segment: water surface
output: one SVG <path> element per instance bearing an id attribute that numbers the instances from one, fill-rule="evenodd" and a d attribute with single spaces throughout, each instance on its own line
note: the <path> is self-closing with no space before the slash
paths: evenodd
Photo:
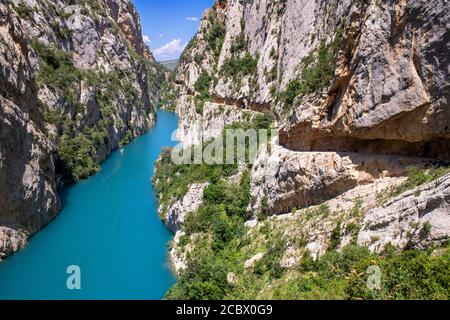
<path id="1" fill-rule="evenodd" d="M 167 261 L 167 244 L 172 235 L 160 220 L 157 213 L 157 200 L 151 184 L 154 168 L 153 163 L 158 157 L 163 147 L 176 144 L 171 139 L 171 135 L 177 126 L 177 116 L 172 113 L 159 111 L 157 125 L 147 134 L 134 140 L 121 151 L 114 152 L 102 165 L 102 171 L 95 176 L 64 190 L 61 195 L 64 207 L 56 220 L 32 238 L 27 247 L 0 264 L 0 299 L 161 299 L 175 280 Z M 78 265 L 81 270 L 81 290 L 68 290 L 66 283 L 69 276 L 66 271 L 69 265 Z"/>

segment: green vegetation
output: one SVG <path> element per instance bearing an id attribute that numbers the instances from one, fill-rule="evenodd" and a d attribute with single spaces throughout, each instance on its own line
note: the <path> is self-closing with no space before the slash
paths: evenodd
<path id="1" fill-rule="evenodd" d="M 77 96 L 76 89 L 83 77 L 89 77 L 88 72 L 82 71 L 73 66 L 71 53 L 49 46 L 47 46 L 37 41 L 33 42 L 33 48 L 41 60 L 39 73 L 37 79 L 39 83 L 44 84 L 52 89 L 56 90 L 70 103 L 74 104 L 77 100 Z"/>
<path id="2" fill-rule="evenodd" d="M 329 86 L 333 78 L 336 66 L 336 57 L 342 42 L 343 29 L 341 24 L 336 34 L 333 42 L 327 44 L 323 42 L 316 51 L 311 53 L 303 59 L 301 63 L 303 68 L 298 79 L 291 80 L 286 89 L 279 97 L 284 104 L 284 107 L 287 112 L 292 107 L 297 97 L 309 94 L 318 93 Z"/>
<path id="3" fill-rule="evenodd" d="M 420 169 L 413 166 L 407 167 L 407 174 L 408 178 L 406 182 L 401 185 L 393 190 L 390 195 L 391 197 L 395 197 L 407 191 L 432 181 L 450 172 L 450 167 L 444 167 L 424 169 Z"/>
<path id="4" fill-rule="evenodd" d="M 203 114 L 203 107 L 205 102 L 209 101 L 211 97 L 209 92 L 211 81 L 212 83 L 212 77 L 205 71 L 203 71 L 194 85 L 194 87 L 198 94 L 197 94 L 195 98 L 196 108 L 197 113 L 202 114 Z"/>
<path id="5" fill-rule="evenodd" d="M 253 271 L 254 275 L 261 277 L 266 276 L 273 279 L 278 279 L 282 277 L 284 272 L 280 262 L 287 247 L 287 243 L 283 241 L 283 237 L 281 233 L 277 232 L 277 230 L 272 230 L 269 236 L 265 245 L 265 252 L 264 257 L 255 264 Z"/>
<path id="6" fill-rule="evenodd" d="M 231 45 L 230 51 L 232 56 L 241 52 L 246 49 L 247 45 L 247 41 L 245 35 L 246 34 L 242 31 L 238 36 L 233 42 Z"/>
<path id="7" fill-rule="evenodd" d="M 121 147 L 122 147 L 130 143 L 133 138 L 133 134 L 130 129 L 128 129 L 125 134 L 124 137 L 120 140 L 119 145 Z"/>
<path id="8" fill-rule="evenodd" d="M 22 18 L 28 18 L 32 17 L 33 10 L 24 3 L 22 2 L 18 2 L 16 7 L 14 8 L 18 15 Z M 14 3 L 12 3 L 13 5 L 14 7 Z"/>
<path id="9" fill-rule="evenodd" d="M 95 173 L 99 170 L 99 165 L 96 159 L 97 148 L 104 143 L 107 132 L 98 127 L 86 129 L 78 135 L 74 135 L 75 127 L 75 120 L 63 115 L 59 110 L 51 110 L 46 106 L 40 103 L 39 107 L 44 119 L 48 122 L 62 127 L 63 131 L 57 150 L 57 154 L 64 164 L 65 168 L 69 171 L 73 180 L 77 181 Z M 84 71 L 77 69 L 73 66 L 71 54 L 53 47 L 44 45 L 37 41 L 33 43 L 33 48 L 39 57 L 41 62 L 39 72 L 37 79 L 38 85 L 45 85 L 54 90 L 60 93 L 69 104 L 76 105 L 79 112 L 82 111 L 83 106 L 78 103 L 79 99 L 77 89 L 82 79 L 91 85 L 96 85 L 99 81 L 92 72 Z"/>
<path id="10" fill-rule="evenodd" d="M 192 59 L 191 53 L 192 49 L 196 46 L 198 41 L 197 39 L 197 35 L 195 35 L 188 43 L 182 53 L 179 60 L 179 65 L 183 64 L 184 63 L 188 63 L 192 62 L 193 57 Z"/>
<path id="11" fill-rule="evenodd" d="M 95 173 L 100 169 L 97 151 L 103 146 L 108 144 L 108 133 L 113 124 L 125 133 L 118 145 L 126 145 L 134 137 L 127 124 L 115 121 L 113 116 L 116 112 L 115 105 L 119 94 L 123 94 L 127 101 L 137 107 L 142 107 L 139 95 L 133 85 L 131 72 L 119 70 L 105 74 L 98 74 L 94 71 L 81 70 L 74 67 L 71 53 L 35 41 L 32 46 L 34 50 L 40 59 L 40 66 L 37 81 L 39 86 L 45 86 L 59 93 L 67 105 L 75 106 L 77 111 L 74 115 L 64 114 L 64 110 L 53 110 L 39 101 L 39 109 L 44 120 L 48 123 L 56 125 L 62 132 L 61 138 L 57 140 L 58 146 L 56 153 L 68 175 L 74 182 L 83 179 Z M 85 112 L 85 106 L 79 103 L 79 90 L 81 82 L 94 89 L 96 101 L 100 107 L 101 119 L 95 124 L 90 127 L 84 127 L 78 128 L 81 114 Z"/>
<path id="12" fill-rule="evenodd" d="M 160 91 L 160 104 L 162 108 L 168 111 L 175 112 L 176 108 L 176 101 L 179 95 L 179 89 L 175 87 L 176 86 L 171 83 L 172 82 L 166 81 L 162 84 Z"/>
<path id="13" fill-rule="evenodd" d="M 250 87 L 250 96 L 253 96 L 258 90 L 257 76 L 257 72 L 258 58 L 253 57 L 251 54 L 247 53 L 242 57 L 234 53 L 231 57 L 224 61 L 224 63 L 220 71 L 220 75 L 228 80 L 231 80 L 232 90 L 239 91 L 242 84 L 244 78 L 248 77 L 248 83 Z"/>
<path id="14" fill-rule="evenodd" d="M 181 277 L 177 283 L 168 293 L 167 297 L 173 299 L 222 299 L 231 288 L 227 281 L 227 266 L 222 262 L 228 260 L 226 256 L 233 241 L 244 236 L 244 221 L 247 216 L 246 208 L 250 202 L 250 176 L 247 170 L 238 184 L 228 183 L 222 180 L 213 183 L 204 191 L 204 202 L 197 212 L 189 215 L 185 223 L 185 230 L 188 236 L 195 234 L 209 235 L 202 238 L 196 245 L 188 264 L 188 269 Z"/>
<path id="15" fill-rule="evenodd" d="M 212 246 L 206 234 L 195 242 L 195 250 L 189 255 L 188 270 L 182 273 L 178 283 L 168 292 L 166 299 L 290 299 L 294 300 L 315 299 L 400 299 L 448 299 L 450 295 L 450 248 L 447 246 L 442 254 L 432 254 L 432 250 L 423 251 L 409 250 L 399 253 L 389 246 L 381 255 L 371 253 L 365 248 L 350 245 L 339 252 L 331 250 L 315 262 L 306 251 L 299 265 L 290 269 L 284 268 L 279 264 L 287 246 L 283 236 L 275 230 L 260 228 L 265 234 L 264 257 L 256 263 L 252 269 L 246 269 L 242 266 L 249 256 L 247 250 L 251 247 L 252 239 L 246 236 L 242 224 L 232 223 L 235 229 L 227 233 L 226 241 L 220 247 Z M 366 284 L 370 276 L 367 270 L 372 266 L 380 267 L 381 274 L 380 290 L 370 290 Z M 234 281 L 230 284 L 226 278 L 231 271 L 234 275 Z M 203 215 L 202 218 L 216 219 Z"/>
<path id="16" fill-rule="evenodd" d="M 264 75 L 266 79 L 267 82 L 272 82 L 276 80 L 278 76 L 278 72 L 277 65 L 273 65 L 273 66 L 269 71 L 266 67 L 264 70 Z"/>
<path id="17" fill-rule="evenodd" d="M 163 212 L 166 210 L 167 206 L 185 195 L 190 184 L 202 182 L 216 183 L 224 178 L 230 177 L 236 174 L 238 170 L 237 160 L 232 164 L 215 165 L 199 164 L 175 164 L 171 159 L 171 149 L 165 149 L 161 155 L 161 160 L 155 163 L 155 172 L 153 180 L 156 192 L 161 196 L 160 203 L 163 207 Z M 252 122 L 236 123 L 226 128 L 247 130 L 251 128 L 260 129 L 269 129 L 272 123 L 273 117 L 272 113 L 265 113 L 256 117 Z M 215 141 L 205 143 L 202 149 L 198 146 L 192 148 L 192 163 L 196 152 L 202 153 L 209 144 Z M 214 190 L 210 189 L 211 194 L 210 199 L 214 198 Z M 222 134 L 225 141 L 225 130 Z M 223 153 L 225 163 L 226 152 Z M 248 141 L 246 147 L 248 150 Z"/>
<path id="18" fill-rule="evenodd" d="M 155 164 L 155 171 L 154 180 L 155 188 L 158 194 L 162 195 L 160 202 L 163 206 L 163 212 L 170 203 L 179 199 L 187 193 L 190 184 L 207 181 L 213 182 L 218 180 L 222 177 L 229 177 L 236 173 L 237 167 L 236 165 L 222 165 L 212 166 L 204 164 L 182 164 L 178 165 L 173 163 L 171 159 L 171 149 L 165 149 L 161 156 L 161 160 Z"/>
<path id="19" fill-rule="evenodd" d="M 204 58 L 205 60 L 206 55 L 203 53 L 196 53 L 194 57 L 194 61 L 199 65 L 202 65 Z"/>
<path id="20" fill-rule="evenodd" d="M 264 197 L 261 202 L 261 207 L 258 213 L 257 212 L 257 217 L 259 221 L 264 221 L 268 218 L 269 214 L 270 214 L 269 209 L 268 201 L 266 197 Z"/>
<path id="21" fill-rule="evenodd" d="M 67 135 L 62 136 L 57 152 L 59 157 L 63 162 L 68 170 L 70 171 L 72 178 L 76 181 L 87 177 L 98 172 L 100 168 L 98 163 L 95 159 L 96 155 L 96 145 L 90 135 L 82 133 L 73 138 Z"/>
<path id="22" fill-rule="evenodd" d="M 93 11 L 102 16 L 107 16 L 107 13 L 105 9 L 101 4 L 99 1 L 93 0 L 78 0 L 78 4 L 83 7 L 85 8 L 90 7 Z"/>
<path id="23" fill-rule="evenodd" d="M 330 215 L 331 211 L 328 205 L 324 204 L 320 205 L 321 206 L 306 209 L 304 213 L 304 217 L 308 220 L 312 219 L 316 217 L 326 217 Z"/>
<path id="24" fill-rule="evenodd" d="M 268 111 L 268 112 L 259 113 L 259 114 L 255 116 L 253 120 L 252 127 L 259 129 L 271 129 L 274 119 L 275 121 L 275 117 L 272 112 Z"/>
<path id="25" fill-rule="evenodd" d="M 432 255 L 432 251 L 405 251 L 399 254 L 389 246 L 382 255 L 371 254 L 365 247 L 348 246 L 341 252 L 332 251 L 328 252 L 317 261 L 312 260 L 307 254 L 303 257 L 302 262 L 298 268 L 278 281 L 273 281 L 272 286 L 259 293 L 259 287 L 254 285 L 253 291 L 258 298 L 269 299 L 399 299 L 447 299 L 450 295 L 450 270 L 449 266 L 450 250 L 447 246 L 444 254 L 436 256 Z M 370 266 L 378 266 L 381 271 L 381 289 L 372 291 L 368 288 L 367 281 L 370 275 L 366 272 Z"/>
<path id="26" fill-rule="evenodd" d="M 226 33 L 226 28 L 224 24 L 216 17 L 215 13 L 212 12 L 209 17 L 210 26 L 208 34 L 206 36 L 207 46 L 208 44 L 208 49 L 212 51 L 214 56 L 217 58 L 220 54 L 224 41 Z"/>
<path id="27" fill-rule="evenodd" d="M 389 189 L 388 192 L 377 193 L 377 201 L 379 205 L 383 205 L 385 203 L 389 200 L 396 197 L 409 190 L 413 189 L 437 179 L 440 177 L 450 173 L 450 166 L 442 166 L 435 168 L 421 169 L 415 166 L 411 166 L 407 168 L 407 180 L 399 186 Z"/>
<path id="28" fill-rule="evenodd" d="M 267 199 L 263 199 L 262 208 L 258 214 L 261 225 L 249 232 L 244 226 L 245 222 L 255 212 L 247 212 L 251 200 L 249 170 L 245 171 L 238 183 L 232 183 L 225 179 L 236 173 L 237 167 L 191 165 L 173 166 L 166 153 L 158 164 L 155 185 L 164 205 L 173 200 L 172 196 L 182 197 L 191 183 L 209 181 L 210 185 L 203 192 L 203 203 L 200 208 L 187 216 L 183 226 L 184 236 L 176 250 L 184 250 L 189 246 L 187 257 L 188 268 L 180 274 L 178 281 L 167 293 L 166 299 L 189 299 L 193 300 L 222 299 L 447 299 L 450 295 L 450 245 L 439 251 L 428 250 L 424 251 L 410 250 L 399 252 L 388 246 L 382 254 L 370 253 L 368 249 L 356 246 L 354 240 L 341 251 L 337 251 L 342 234 L 357 235 L 360 225 L 354 222 L 345 226 L 340 219 L 332 233 L 328 251 L 318 260 L 312 259 L 305 247 L 307 242 L 303 235 L 297 235 L 294 242 L 273 219 L 267 219 L 268 213 Z M 289 268 L 283 267 L 282 262 L 288 247 L 294 245 L 298 250 L 298 254 L 303 256 L 300 262 Z M 377 290 L 368 289 L 367 282 L 371 275 L 367 269 L 375 265 L 381 269 L 381 288 Z M 307 219 L 309 215 L 319 219 L 332 215 L 330 207 L 325 204 L 303 212 L 301 216 Z M 234 125 L 244 128 L 258 124 L 265 127 L 271 124 L 270 113 L 250 123 Z M 355 205 L 347 212 L 353 218 L 361 218 L 362 201 L 356 198 Z M 262 259 L 258 260 L 250 267 L 245 268 L 245 262 L 259 253 L 263 253 Z M 431 225 L 423 224 L 422 231 L 425 235 L 431 232 Z"/>
<path id="29" fill-rule="evenodd" d="M 340 244 L 341 242 L 341 233 L 342 223 L 343 222 L 339 221 L 334 229 L 333 229 L 330 240 L 330 244 L 328 250 L 336 250 Z"/>
<path id="30" fill-rule="evenodd" d="M 425 222 L 423 226 L 421 231 L 422 231 L 424 236 L 427 237 L 431 234 L 432 226 L 429 222 Z"/>
<path id="31" fill-rule="evenodd" d="M 257 60 L 248 53 L 244 57 L 240 58 L 233 57 L 225 61 L 223 66 L 220 72 L 225 76 L 231 78 L 235 80 L 241 77 L 249 75 L 253 76 L 257 74 Z"/>

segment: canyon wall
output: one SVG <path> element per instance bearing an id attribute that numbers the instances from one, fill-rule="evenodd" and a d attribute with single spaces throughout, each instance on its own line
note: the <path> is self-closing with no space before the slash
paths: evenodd
<path id="1" fill-rule="evenodd" d="M 217 2 L 204 13 L 198 32 L 187 46 L 174 73 L 173 90 L 177 96 L 175 103 L 180 119 L 178 138 L 186 145 L 197 144 L 203 136 L 206 140 L 219 133 L 226 125 L 245 120 L 235 116 L 240 113 L 263 114 L 270 112 L 276 117 L 272 124 L 279 132 L 279 144 L 260 154 L 251 171 L 252 202 L 249 208 L 255 217 L 263 207 L 272 215 L 299 215 L 306 210 L 322 204 L 331 205 L 337 213 L 347 205 L 343 195 L 352 195 L 353 201 L 360 198 L 368 201 L 362 207 L 362 215 L 367 217 L 354 222 L 362 229 L 357 242 L 379 252 L 389 243 L 399 248 L 425 248 L 444 243 L 450 236 L 448 224 L 450 217 L 449 203 L 444 190 L 445 181 L 440 180 L 414 192 L 410 191 L 387 204 L 376 201 L 375 195 L 394 194 L 393 189 L 403 187 L 412 166 L 426 173 L 448 163 L 450 159 L 449 103 L 450 93 L 450 69 L 448 52 L 450 47 L 450 5 L 448 1 L 393 1 L 257 0 L 251 1 L 230 0 Z M 317 242 L 309 241 L 309 250 L 317 254 L 324 254 L 337 219 L 324 222 L 323 239 Z M 186 267 L 181 260 L 187 253 L 173 254 L 178 250 L 172 249 L 172 258 L 180 270 Z M 432 209 L 424 194 L 431 194 L 434 187 L 437 199 Z M 413 227 L 406 228 L 398 215 L 411 217 Z M 419 232 L 425 222 L 433 231 L 425 235 Z M 182 224 L 176 222 L 178 232 L 175 248 L 183 231 Z M 342 244 L 349 243 L 349 237 L 341 231 Z M 381 215 L 384 223 L 378 227 L 374 221 Z M 249 225 L 258 225 L 256 218 Z"/>
<path id="2" fill-rule="evenodd" d="M 56 216 L 61 207 L 58 191 L 59 187 L 85 178 L 99 170 L 99 164 L 114 150 L 129 142 L 132 138 L 142 134 L 155 123 L 155 111 L 160 70 L 142 38 L 140 18 L 131 0 L 72 1 L 20 0 L 7 0 L 0 3 L 0 221 L 0 259 L 25 245 L 27 237 L 38 231 Z"/>
<path id="3" fill-rule="evenodd" d="M 383 153 L 431 157 L 448 160 L 449 122 L 448 56 L 445 51 L 449 44 L 448 3 L 444 1 L 398 1 L 394 3 L 383 1 L 305 1 L 301 0 L 273 1 L 220 1 L 205 14 L 198 32 L 185 51 L 177 69 L 175 82 L 182 86 L 182 96 L 193 96 L 196 91 L 195 84 L 204 71 L 212 77 L 209 92 L 213 101 L 261 111 L 274 106 L 280 123 L 280 143 L 288 148 L 303 151 L 360 151 L 368 153 Z M 188 104 L 183 99 L 177 108 L 186 109 Z M 180 110 L 180 116 L 193 116 L 186 110 Z"/>

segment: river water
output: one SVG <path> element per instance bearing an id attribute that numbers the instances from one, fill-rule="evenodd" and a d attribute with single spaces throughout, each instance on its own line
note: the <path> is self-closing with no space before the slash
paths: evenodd
<path id="1" fill-rule="evenodd" d="M 158 217 L 156 196 L 151 184 L 154 168 L 153 163 L 158 157 L 163 147 L 176 144 L 171 139 L 172 132 L 176 129 L 178 120 L 175 114 L 158 110 L 158 120 L 156 126 L 145 135 L 134 140 L 121 151 L 116 151 L 103 163 L 101 172 L 91 178 L 68 188 L 61 193 L 63 209 L 54 221 L 31 239 L 27 247 L 0 264 L 0 299 L 161 299 L 175 281 L 167 259 L 167 243 L 173 237 Z M 68 277 L 71 284 L 81 284 L 81 289 L 69 290 L 67 284 Z M 77 266 L 80 272 L 67 274 L 68 266 Z"/>

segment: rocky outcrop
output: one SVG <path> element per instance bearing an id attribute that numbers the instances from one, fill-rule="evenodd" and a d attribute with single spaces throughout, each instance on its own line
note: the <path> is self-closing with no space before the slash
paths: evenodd
<path id="1" fill-rule="evenodd" d="M 1 134 L 0 165 L 0 182 L 1 186 L 0 199 L 0 225 L 16 229 L 22 228 L 31 233 L 38 231 L 42 225 L 45 225 L 54 218 L 60 207 L 60 203 L 56 188 L 55 171 L 54 161 L 52 155 L 53 147 L 50 141 L 30 118 L 30 114 L 23 111 L 16 105 L 10 101 L 0 97 L 1 106 L 0 113 Z"/>
<path id="2" fill-rule="evenodd" d="M 140 19 L 139 15 L 136 9 L 131 1 L 127 0 L 107 0 L 106 3 L 110 10 L 110 14 L 112 19 L 117 22 L 117 23 L 129 42 L 135 49 L 137 53 L 143 57 L 146 47 L 142 39 L 142 33 Z"/>
<path id="3" fill-rule="evenodd" d="M 183 101 L 178 109 L 178 114 L 184 114 L 183 119 L 179 122 L 179 126 L 177 132 L 177 138 L 185 145 L 196 145 L 205 142 L 222 134 L 223 130 L 228 126 L 234 123 L 251 121 L 257 113 L 254 111 L 241 109 L 235 106 L 210 102 L 205 102 L 201 115 L 195 112 L 195 108 L 190 101 L 186 103 Z"/>
<path id="4" fill-rule="evenodd" d="M 176 233 L 180 230 L 181 226 L 185 219 L 188 213 L 193 212 L 197 210 L 201 204 L 203 199 L 203 192 L 207 187 L 210 183 L 201 183 L 197 184 L 194 184 L 190 186 L 188 191 L 183 198 L 176 202 L 168 208 L 165 217 L 166 224 L 172 232 Z"/>
<path id="5" fill-rule="evenodd" d="M 372 250 L 378 252 L 382 251 L 388 243 L 399 249 L 409 248 L 418 249 L 424 249 L 430 247 L 437 247 L 446 243 L 450 236 L 450 175 L 447 175 L 416 189 L 406 192 L 398 197 L 393 199 L 380 208 L 376 208 L 369 211 L 366 215 L 362 224 L 362 228 L 358 236 L 358 244 L 367 246 Z"/>
<path id="6" fill-rule="evenodd" d="M 173 270 L 178 274 L 187 268 L 187 254 L 189 253 L 190 249 L 191 248 L 184 248 L 184 250 L 181 250 L 180 245 L 180 238 L 186 235 L 182 232 L 180 231 L 175 234 L 175 236 L 173 242 L 173 246 L 171 250 L 169 252 L 169 257 Z"/>
<path id="7" fill-rule="evenodd" d="M 447 1 L 407 1 L 387 2 L 369 1 L 366 6 L 362 1 L 352 6 L 346 19 L 342 42 L 336 62 L 337 65 L 330 88 L 324 88 L 323 95 L 310 100 L 298 99 L 292 115 L 281 127 L 280 140 L 282 144 L 298 150 L 332 150 L 411 155 L 446 159 L 450 158 L 448 145 L 450 137 L 448 103 L 450 95 L 449 86 L 449 59 L 444 48 L 449 47 L 450 43 L 449 12 L 450 6 Z"/>
<path id="8" fill-rule="evenodd" d="M 57 193 L 57 187 L 86 177 L 99 170 L 99 164 L 108 154 L 134 137 L 144 133 L 155 121 L 156 88 L 159 75 L 159 70 L 151 54 L 143 42 L 140 27 L 139 15 L 130 0 L 105 0 L 93 2 L 79 1 L 8 1 L 0 2 L 0 223 L 0 227 L 9 232 L 2 231 L 3 247 L 0 251 L 3 257 L 22 247 L 27 236 L 38 231 L 55 217 L 61 206 Z"/>
<path id="9" fill-rule="evenodd" d="M 252 191 L 253 201 L 252 208 L 253 212 L 258 212 L 261 208 L 261 202 L 266 201 L 267 208 L 271 214 L 280 214 L 289 213 L 294 208 L 298 209 L 320 204 L 336 197 L 358 186 L 372 183 L 379 178 L 404 176 L 408 165 L 425 166 L 423 159 L 393 156 L 374 156 L 355 153 L 333 152 L 304 152 L 292 151 L 276 145 L 271 145 L 270 152 L 261 152 L 253 166 L 252 175 Z"/>
<path id="10" fill-rule="evenodd" d="M 5 257 L 21 249 L 25 246 L 27 241 L 28 235 L 16 230 L 4 227 L 0 227 L 0 261 Z"/>

